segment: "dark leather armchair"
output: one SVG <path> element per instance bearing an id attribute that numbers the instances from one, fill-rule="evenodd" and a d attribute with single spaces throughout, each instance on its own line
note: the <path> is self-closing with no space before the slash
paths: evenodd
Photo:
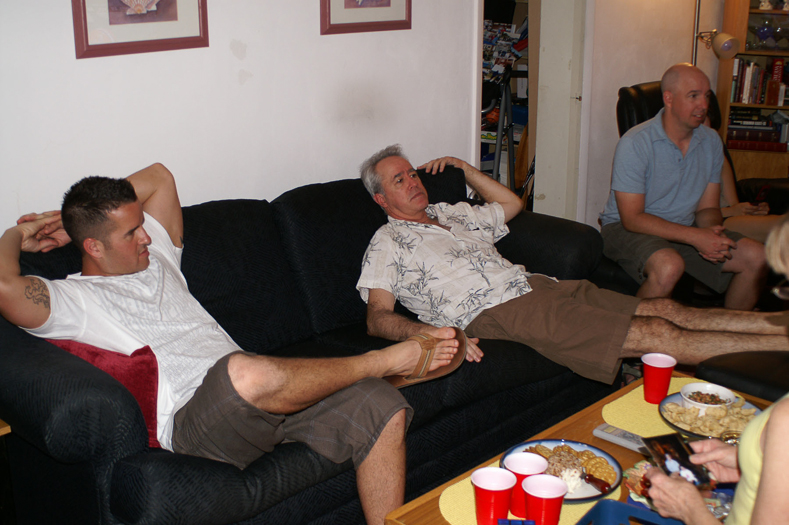
<path id="1" fill-rule="evenodd" d="M 653 81 L 620 88 L 618 95 L 618 100 L 616 108 L 618 129 L 620 137 L 632 127 L 654 117 L 663 107 L 662 91 L 660 85 L 660 81 Z M 708 112 L 713 129 L 719 129 L 721 124 L 721 114 L 716 95 L 712 92 Z"/>
<path id="2" fill-rule="evenodd" d="M 620 137 L 632 127 L 655 116 L 663 106 L 662 93 L 659 81 L 637 84 L 633 86 L 620 88 L 616 108 L 618 130 Z"/>

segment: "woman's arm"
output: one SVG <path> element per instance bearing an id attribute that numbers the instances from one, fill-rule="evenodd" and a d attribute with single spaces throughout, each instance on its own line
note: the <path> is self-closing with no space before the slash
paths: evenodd
<path id="1" fill-rule="evenodd" d="M 785 497 L 789 481 L 789 448 L 786 443 L 786 437 L 789 433 L 789 399 L 785 399 L 774 406 L 768 422 L 761 436 L 763 454 L 763 466 L 751 522 L 752 525 L 772 525 L 789 523 L 789 498 Z"/>
<path id="2" fill-rule="evenodd" d="M 765 215 L 769 213 L 769 207 L 766 202 L 758 205 L 753 205 L 747 202 L 741 203 L 738 198 L 733 170 L 728 160 L 725 157 L 721 173 L 721 193 L 723 197 L 723 202 L 728 205 L 721 208 L 721 213 L 724 218 L 735 216 L 750 215 Z"/>

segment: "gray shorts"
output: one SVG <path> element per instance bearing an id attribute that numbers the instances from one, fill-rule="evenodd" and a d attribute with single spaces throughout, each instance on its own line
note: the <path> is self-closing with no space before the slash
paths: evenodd
<path id="1" fill-rule="evenodd" d="M 382 379 L 366 378 L 329 396 L 320 402 L 296 413 L 287 415 L 271 414 L 261 410 L 246 401 L 237 393 L 229 377 L 227 366 L 231 354 L 219 360 L 207 373 L 191 400 L 175 414 L 173 436 L 173 450 L 178 453 L 203 457 L 229 463 L 242 469 L 282 442 L 303 442 L 316 452 L 336 463 L 341 463 L 352 457 L 356 468 L 362 463 L 389 421 L 399 411 L 406 408 L 408 425 L 413 417 L 413 410 L 397 389 Z"/>
<path id="2" fill-rule="evenodd" d="M 557 281 L 541 275 L 532 275 L 527 279 L 533 291 L 483 311 L 466 327 L 466 334 L 470 337 L 475 337 L 516 341 L 530 346 L 549 359 L 569 368 L 580 375 L 591 379 L 609 383 L 613 382 L 620 368 L 622 348 L 633 316 L 641 299 L 599 288 L 587 281 Z"/>
<path id="3" fill-rule="evenodd" d="M 728 288 L 734 273 L 723 271 L 722 267 L 724 263 L 713 263 L 702 258 L 694 247 L 686 244 L 671 242 L 656 236 L 630 232 L 625 229 L 619 221 L 603 226 L 601 230 L 601 234 L 604 240 L 604 252 L 605 256 L 615 261 L 634 279 L 640 284 L 647 278 L 643 272 L 645 264 L 651 255 L 662 249 L 671 248 L 677 251 L 685 262 L 685 272 L 686 272 L 718 293 L 724 293 Z M 729 230 L 724 230 L 724 235 L 737 242 L 745 236 Z"/>

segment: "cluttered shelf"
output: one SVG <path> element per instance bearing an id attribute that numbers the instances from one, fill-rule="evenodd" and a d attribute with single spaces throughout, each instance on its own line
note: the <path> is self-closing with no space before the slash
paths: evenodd
<path id="1" fill-rule="evenodd" d="M 735 103 L 730 104 L 731 107 L 754 108 L 759 109 L 774 109 L 778 110 L 786 108 L 789 109 L 786 105 L 776 105 L 741 103 Z"/>
<path id="2" fill-rule="evenodd" d="M 480 139 L 481 147 L 481 170 L 490 172 L 494 178 L 503 182 L 503 177 L 507 177 L 507 185 L 514 189 L 518 181 L 513 179 L 511 175 L 518 170 L 515 165 L 515 151 L 526 133 L 525 128 L 528 122 L 528 60 L 525 55 L 528 48 L 528 19 L 524 19 L 519 25 L 515 23 L 498 23 L 485 19 L 483 27 L 483 64 L 482 123 Z"/>

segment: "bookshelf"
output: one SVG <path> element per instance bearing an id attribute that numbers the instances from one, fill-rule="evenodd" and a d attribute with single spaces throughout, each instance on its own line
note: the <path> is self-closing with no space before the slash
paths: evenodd
<path id="1" fill-rule="evenodd" d="M 726 142 L 729 135 L 729 118 L 732 112 L 736 115 L 746 113 L 767 115 L 777 110 L 789 113 L 789 87 L 787 87 L 786 100 L 783 106 L 750 101 L 746 104 L 742 100 L 742 91 L 733 93 L 739 84 L 732 81 L 740 74 L 739 82 L 743 82 L 742 71 L 734 72 L 735 63 L 755 63 L 769 75 L 775 59 L 783 59 L 785 69 L 789 61 L 789 12 L 779 9 L 759 10 L 759 0 L 726 0 L 725 5 L 722 31 L 739 38 L 743 50 L 733 59 L 721 60 L 718 72 L 717 95 L 722 115 L 721 138 Z M 786 178 L 789 174 L 789 152 L 759 151 L 732 148 L 730 144 L 730 152 L 738 179 L 751 178 Z M 773 0 L 773 5 L 780 7 L 779 0 Z M 784 69 L 784 84 L 788 70 Z"/>

